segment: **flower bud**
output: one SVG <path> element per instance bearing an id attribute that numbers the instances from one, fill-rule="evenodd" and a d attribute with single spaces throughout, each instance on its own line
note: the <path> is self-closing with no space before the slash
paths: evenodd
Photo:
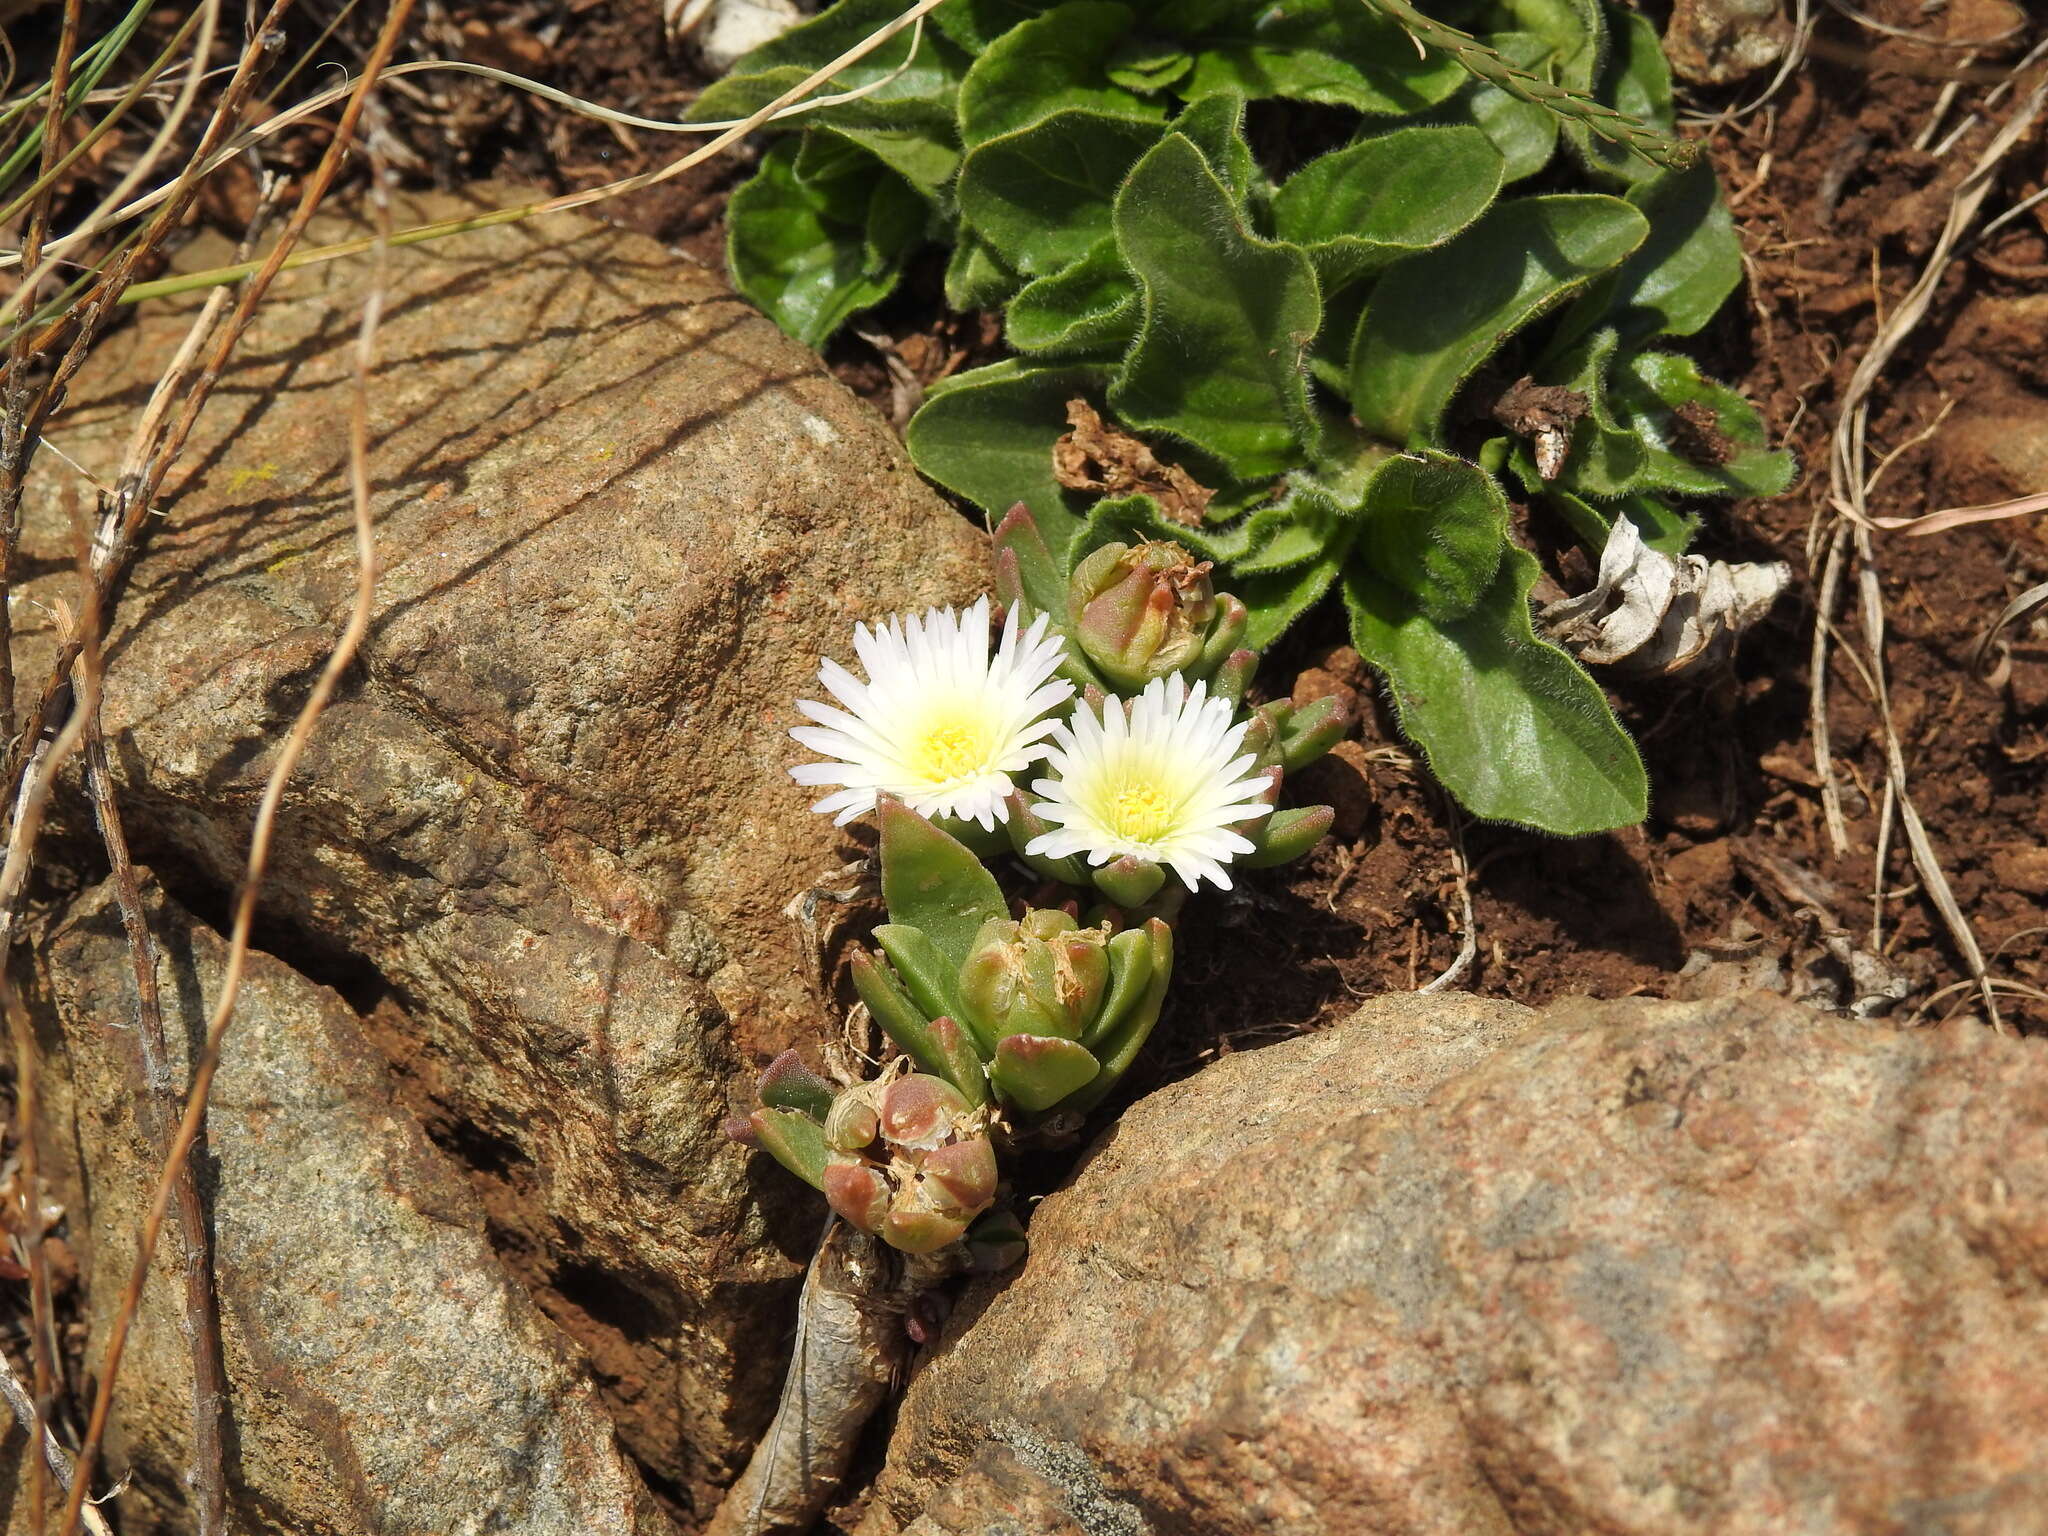
<path id="1" fill-rule="evenodd" d="M 847 1089 L 832 1103 L 821 1132 L 815 1121 L 788 1111 L 757 1111 L 757 1128 L 770 1116 L 809 1127 L 811 1181 L 821 1187 L 832 1209 L 846 1221 L 906 1252 L 928 1253 L 957 1239 L 994 1200 L 1001 1177 L 985 1109 L 972 1107 L 950 1082 L 914 1072 L 887 1082 L 870 1082 Z M 768 1120 L 762 1137 L 781 1129 L 781 1120 Z"/>
<path id="2" fill-rule="evenodd" d="M 890 1208 L 890 1193 L 887 1181 L 879 1170 L 858 1161 L 848 1160 L 830 1163 L 823 1172 L 823 1190 L 833 1211 L 863 1232 L 880 1233 Z"/>
<path id="3" fill-rule="evenodd" d="M 1080 928 L 1072 915 L 1056 910 L 1038 909 L 1018 921 L 998 918 L 982 925 L 960 975 L 960 989 L 964 1003 L 982 1032 L 993 1042 L 1017 1033 L 1077 1040 L 1100 1007 L 1109 982 L 1108 935 L 1104 928 Z"/>
<path id="4" fill-rule="evenodd" d="M 965 1100 L 951 1085 L 938 1078 L 922 1074 L 907 1075 L 886 1086 L 879 1101 L 881 1135 L 897 1146 L 926 1150 L 939 1146 L 952 1131 L 956 1118 L 969 1110 Z"/>
<path id="5" fill-rule="evenodd" d="M 1177 543 L 1147 541 L 1133 548 L 1120 543 L 1105 545 L 1080 561 L 1069 580 L 1068 601 L 1074 636 L 1087 658 L 1119 689 L 1136 692 L 1153 679 L 1178 671 L 1194 672 L 1218 618 L 1219 606 L 1209 578 L 1210 562 L 1199 561 Z"/>

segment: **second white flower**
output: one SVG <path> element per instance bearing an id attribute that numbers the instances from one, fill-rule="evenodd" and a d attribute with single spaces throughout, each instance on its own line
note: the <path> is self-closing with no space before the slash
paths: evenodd
<path id="1" fill-rule="evenodd" d="M 1225 890 L 1232 885 L 1225 865 L 1254 846 L 1232 826 L 1270 813 L 1267 776 L 1254 770 L 1254 757 L 1240 750 L 1249 721 L 1233 722 L 1234 705 L 1175 675 L 1152 682 L 1132 701 L 1106 700 L 1099 713 L 1083 702 L 1054 733 L 1045 761 L 1057 776 L 1034 782 L 1039 817 L 1056 828 L 1031 840 L 1027 851 L 1052 857 L 1083 856 L 1096 867 L 1127 856 L 1170 866 L 1191 891 L 1204 877 Z"/>

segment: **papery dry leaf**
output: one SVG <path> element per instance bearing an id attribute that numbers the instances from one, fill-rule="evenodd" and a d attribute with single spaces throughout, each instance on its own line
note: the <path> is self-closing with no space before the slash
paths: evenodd
<path id="1" fill-rule="evenodd" d="M 1617 666 L 1633 672 L 1673 675 L 1731 653 L 1735 637 L 1762 617 L 1791 582 L 1790 568 L 1781 562 L 1742 563 L 1710 560 L 1690 555 L 1674 559 L 1646 546 L 1631 519 L 1617 518 L 1602 556 L 1595 586 L 1585 594 L 1545 605 L 1536 620 L 1548 637 L 1588 664 Z"/>
<path id="2" fill-rule="evenodd" d="M 1063 488 L 1121 495 L 1141 492 L 1153 496 L 1164 516 L 1184 526 L 1198 526 L 1215 491 L 1200 484 L 1181 466 L 1160 463 L 1145 442 L 1110 427 L 1086 400 L 1076 398 L 1067 403 L 1067 418 L 1073 430 L 1056 441 L 1053 450 L 1054 476 Z"/>

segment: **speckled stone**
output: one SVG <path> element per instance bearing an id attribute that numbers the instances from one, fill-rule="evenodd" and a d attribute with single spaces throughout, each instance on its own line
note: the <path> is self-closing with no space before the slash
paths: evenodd
<path id="1" fill-rule="evenodd" d="M 863 1536 L 962 1536 L 996 1528 L 1021 1484 L 1085 1533 L 1288 1536 L 1928 1532 L 1978 1536 L 2048 1531 L 2048 1374 L 2036 1368 L 2048 1333 L 2048 1046 L 1998 1037 L 1971 1022 L 1917 1033 L 1842 1021 L 1756 994 L 1698 1004 L 1561 1002 L 1542 1014 L 1467 998 L 1385 998 L 1331 1031 L 1229 1058 L 1129 1110 L 1070 1184 L 1037 1208 L 1023 1272 L 975 1291 L 907 1397 Z"/>
<path id="2" fill-rule="evenodd" d="M 687 1498 L 713 1496 L 773 1400 L 778 1364 L 762 1343 L 785 1326 L 813 1217 L 718 1130 L 764 1052 L 821 1027 L 787 903 L 855 852 L 786 777 L 795 697 L 814 691 L 819 653 L 849 654 L 853 622 L 982 590 L 982 539 L 915 476 L 888 426 L 709 272 L 643 238 L 562 214 L 393 252 L 371 407 L 373 506 L 382 572 L 371 634 L 286 795 L 264 907 L 273 942 L 336 966 L 397 1004 L 403 1027 L 373 1023 L 435 1134 L 473 1163 L 525 1277 L 595 1358 L 632 1449 Z M 273 755 L 343 620 L 354 582 L 345 464 L 354 343 L 369 267 L 349 260 L 284 274 L 204 415 L 118 610 L 110 643 L 105 722 L 139 854 L 213 901 L 234 885 Z M 70 458 L 105 477 L 192 310 L 184 300 L 154 307 L 94 356 L 51 435 Z M 16 599 L 17 673 L 35 688 L 50 645 L 49 605 L 67 593 L 73 472 L 44 454 L 28 502 L 28 562 L 44 575 Z M 400 226 L 522 198 L 488 186 L 469 198 L 412 198 L 396 210 Z M 360 232 L 327 220 L 313 240 Z M 201 241 L 187 265 L 222 259 Z"/>
<path id="3" fill-rule="evenodd" d="M 210 1104 L 200 1169 L 208 1196 L 227 1376 L 232 1524 L 236 1530 L 294 1536 L 468 1536 L 492 1530 L 547 1536 L 655 1536 L 671 1530 L 622 1451 L 583 1364 L 499 1262 L 486 1236 L 484 1211 L 463 1177 L 392 1098 L 386 1066 L 345 1001 L 261 953 L 250 959 Z M 142 1090 L 133 1041 L 135 979 L 117 908 L 105 886 L 81 897 L 39 949 L 36 1025 L 45 1052 L 45 1136 L 87 1295 L 88 1360 L 97 1366 L 135 1254 L 140 1218 L 153 1192 L 156 1156 L 134 1113 Z M 124 1532 L 189 1532 L 190 1376 L 178 1227 L 168 1223 L 122 1371 L 102 1487 L 132 1476 L 117 1505 Z M 151 889 L 150 906 L 174 1077 L 186 1079 L 188 1049 L 219 994 L 225 942 Z"/>

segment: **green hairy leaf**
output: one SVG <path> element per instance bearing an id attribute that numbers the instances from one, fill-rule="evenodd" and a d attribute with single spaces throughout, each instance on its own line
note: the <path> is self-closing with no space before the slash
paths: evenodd
<path id="1" fill-rule="evenodd" d="M 1030 126 L 979 142 L 962 162 L 957 195 L 962 216 L 1008 265 L 1028 276 L 1048 275 L 1081 258 L 1111 232 L 1113 203 L 1133 164 L 1157 141 L 1162 130 L 1154 124 L 1106 115 L 1090 108 L 1053 112 Z"/>
<path id="2" fill-rule="evenodd" d="M 1409 128 L 1367 139 L 1308 163 L 1280 188 L 1273 201 L 1273 223 L 1278 237 L 1301 246 L 1312 256 L 1324 294 L 1414 252 L 1442 244 L 1477 218 L 1492 201 L 1501 184 L 1506 161 L 1479 128 Z"/>
<path id="3" fill-rule="evenodd" d="M 1475 125 L 1498 150 L 1504 161 L 1503 182 L 1511 184 L 1539 172 L 1552 159 L 1559 136 L 1558 115 L 1541 105 L 1520 100 L 1496 86 L 1475 80 L 1430 116 L 1432 121 L 1453 125 Z M 1526 72 L 1541 72 L 1540 67 L 1553 51 L 1549 42 L 1531 32 L 1499 32 L 1481 39 L 1508 63 Z"/>
<path id="4" fill-rule="evenodd" d="M 1187 93 L 1193 99 L 1217 90 L 1232 90 L 1249 99 L 1281 98 L 1348 108 L 1374 115 L 1416 113 L 1445 100 L 1468 79 L 1456 61 L 1438 54 L 1423 58 L 1398 26 L 1352 0 L 1299 0 L 1284 7 L 1219 6 L 1220 15 L 1208 26 Z"/>
<path id="5" fill-rule="evenodd" d="M 1007 337 L 1019 351 L 1083 355 L 1120 353 L 1138 329 L 1138 286 L 1110 237 L 1103 238 L 1080 259 L 1053 274 L 1034 280 L 1018 292 L 1007 311 Z"/>
<path id="6" fill-rule="evenodd" d="M 1608 396 L 1608 381 L 1619 347 L 1618 332 L 1604 328 L 1562 362 L 1557 381 L 1581 394 L 1587 401 L 1586 414 L 1573 425 L 1564 471 L 1553 486 L 1586 497 L 1610 500 L 1634 489 L 1646 466 L 1647 452 L 1639 434 L 1616 423 Z M 1525 447 L 1518 455 L 1518 472 L 1531 495 L 1552 488 L 1540 480 Z"/>
<path id="7" fill-rule="evenodd" d="M 900 279 L 904 261 L 921 239 L 926 221 L 925 205 L 908 184 L 850 144 L 815 138 L 779 142 L 766 154 L 756 175 L 732 194 L 727 253 L 737 288 L 788 332 L 810 346 L 819 346 L 852 314 L 885 299 Z"/>
<path id="8" fill-rule="evenodd" d="M 1451 47 L 1438 22 L 1463 30 L 1513 69 L 1670 133 L 1672 82 L 1651 20 L 1612 0 L 1425 0 L 1413 9 L 1352 0 L 953 0 L 831 83 L 870 93 L 774 124 L 757 172 L 731 198 L 729 260 L 739 290 L 811 346 L 894 292 L 927 240 L 943 246 L 945 303 L 999 316 L 1009 357 L 932 385 L 905 438 L 920 471 L 981 511 L 996 534 L 1004 600 L 1061 609 L 1074 560 L 1105 543 L 1173 539 L 1216 566 L 1216 585 L 1245 604 L 1243 643 L 1262 648 L 1341 587 L 1357 645 L 1387 675 L 1402 722 L 1448 786 L 1473 812 L 1574 834 L 1638 818 L 1646 795 L 1640 762 L 1590 677 L 1532 631 L 1526 597 L 1536 566 L 1513 540 L 1503 479 L 1597 555 L 1620 517 L 1665 553 L 1681 552 L 1698 521 L 1693 499 L 1776 493 L 1794 472 L 1751 406 L 1681 356 L 1644 349 L 1702 330 L 1741 281 L 1741 247 L 1709 163 L 1674 172 L 1589 130 L 1595 106 L 1522 101 L 1482 57 Z M 1149 493 L 1099 494 L 1061 486 L 1052 457 L 1076 399 L 1211 490 L 1198 527 L 1181 525 Z M 698 120 L 749 113 L 900 13 L 900 0 L 842 0 L 747 57 L 692 108 Z M 930 945 L 891 933 L 921 1008 L 942 1000 Z M 1501 396 L 1519 381 L 1574 391 L 1585 407 L 1558 398 Z M 1318 833 L 1296 816 L 1279 844 Z M 1022 1056 L 1010 1068 L 1029 1077 L 1052 1069 Z M 1535 177 L 1541 195 L 1502 195 Z M 1063 1106 L 1108 1090 L 1093 1080 Z"/>
<path id="9" fill-rule="evenodd" d="M 1654 127 L 1670 130 L 1673 120 L 1671 77 L 1655 26 L 1643 15 L 1606 5 L 1608 47 L 1595 93 L 1601 100 Z M 1581 123 L 1571 123 L 1564 130 L 1574 152 L 1593 170 L 1623 182 L 1636 182 L 1660 175 L 1659 168 L 1620 146 L 1593 135 Z"/>
<path id="10" fill-rule="evenodd" d="M 1031 126 L 1054 110 L 1084 110 L 1103 116 L 1161 122 L 1166 109 L 1111 81 L 1106 70 L 1110 52 L 1130 30 L 1135 15 L 1130 7 L 1105 0 L 1071 0 L 1006 32 L 975 60 L 959 90 L 958 110 L 963 141 L 969 146 Z"/>
<path id="11" fill-rule="evenodd" d="M 1789 487 L 1795 470 L 1790 453 L 1770 450 L 1761 418 L 1751 405 L 1726 386 L 1701 376 L 1692 360 L 1671 354 L 1645 353 L 1634 358 L 1616 383 L 1615 396 L 1621 416 L 1646 445 L 1648 464 L 1642 479 L 1647 486 L 1694 495 L 1775 495 Z"/>
<path id="12" fill-rule="evenodd" d="M 1354 644 L 1366 661 L 1385 675 L 1403 731 L 1423 750 L 1432 771 L 1471 813 L 1569 836 L 1634 824 L 1647 813 L 1647 782 L 1639 756 L 1594 681 L 1564 652 L 1534 637 L 1526 596 L 1539 568 L 1533 556 L 1512 547 L 1473 611 L 1449 624 L 1432 621 L 1404 592 L 1356 562 L 1347 570 L 1344 585 Z"/>
<path id="13" fill-rule="evenodd" d="M 1140 335 L 1111 392 L 1111 404 L 1128 423 L 1165 431 L 1202 447 L 1242 479 L 1278 474 L 1299 461 L 1313 433 L 1302 358 L 1316 331 L 1320 310 L 1312 264 L 1299 248 L 1265 241 L 1248 231 L 1227 189 L 1191 141 L 1176 132 L 1160 142 L 1133 171 L 1116 202 L 1116 240 L 1142 291 Z"/>
<path id="14" fill-rule="evenodd" d="M 1052 472 L 1052 445 L 1067 432 L 1066 402 L 1077 397 L 1099 400 L 1109 378 L 1107 369 L 1088 365 L 1035 366 L 1013 359 L 957 376 L 934 389 L 906 431 L 906 444 L 923 473 L 980 507 L 992 523 L 1019 500 L 1029 506 L 1055 556 L 1061 555 L 1080 522 Z"/>
<path id="15" fill-rule="evenodd" d="M 1491 587 L 1508 545 L 1508 505 L 1493 478 L 1451 455 L 1426 451 L 1389 460 L 1374 478 L 1367 493 L 1357 559 L 1379 579 L 1402 592 L 1428 619 L 1445 623 L 1470 615 Z"/>
<path id="16" fill-rule="evenodd" d="M 1604 323 L 1616 326 L 1630 341 L 1658 334 L 1692 335 L 1704 327 L 1742 280 L 1742 250 L 1710 163 L 1703 159 L 1687 172 L 1662 172 L 1631 187 L 1626 196 L 1649 220 L 1649 236 L 1618 268 L 1589 287 L 1560 321 L 1559 343 L 1567 342 Z"/>
<path id="17" fill-rule="evenodd" d="M 1375 289 L 1352 345 L 1349 374 L 1353 411 L 1368 430 L 1398 444 L 1433 440 L 1445 409 L 1464 380 L 1516 330 L 1627 256 L 1647 236 L 1648 223 L 1637 209 L 1618 198 L 1593 195 L 1555 195 L 1518 200 L 1498 206 L 1445 247 L 1405 259 L 1388 270 Z"/>

